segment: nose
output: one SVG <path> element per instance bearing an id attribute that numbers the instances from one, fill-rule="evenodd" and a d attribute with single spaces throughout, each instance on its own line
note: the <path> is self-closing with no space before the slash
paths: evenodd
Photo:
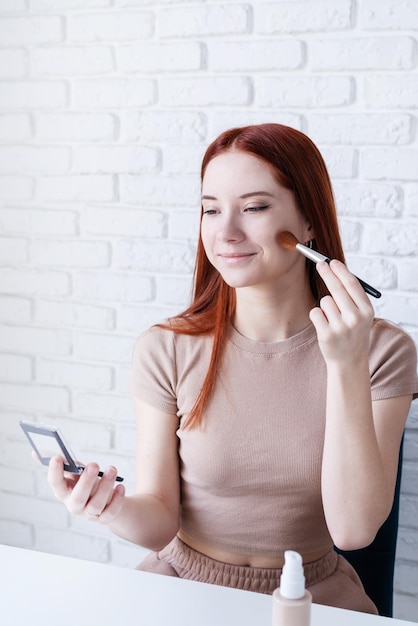
<path id="1" fill-rule="evenodd" d="M 234 242 L 241 241 L 245 236 L 240 226 L 238 218 L 234 215 L 223 215 L 219 223 L 219 228 L 217 233 L 217 237 L 218 241 L 223 242 Z"/>

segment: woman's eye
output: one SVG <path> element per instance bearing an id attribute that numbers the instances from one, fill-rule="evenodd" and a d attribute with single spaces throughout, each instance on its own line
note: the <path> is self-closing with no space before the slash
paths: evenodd
<path id="1" fill-rule="evenodd" d="M 203 209 L 203 215 L 213 215 L 217 213 L 217 210 L 213 208 L 206 208 L 208 209 Z"/>
<path id="2" fill-rule="evenodd" d="M 245 208 L 244 210 L 247 211 L 252 212 L 261 211 L 269 208 L 269 205 L 259 205 L 257 206 L 250 206 Z"/>

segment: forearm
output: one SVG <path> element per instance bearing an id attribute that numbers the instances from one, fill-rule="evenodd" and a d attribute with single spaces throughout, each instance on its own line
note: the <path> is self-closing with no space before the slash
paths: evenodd
<path id="1" fill-rule="evenodd" d="M 179 527 L 179 516 L 168 508 L 163 501 L 154 496 L 146 494 L 125 497 L 122 508 L 119 514 L 109 526 L 110 530 L 121 538 L 146 548 L 156 551 L 161 549 L 170 542 L 177 532 Z"/>
<path id="2" fill-rule="evenodd" d="M 368 361 L 365 357 L 361 362 L 352 363 L 351 368 L 345 364 L 334 363 L 328 366 L 326 422 L 322 472 L 322 492 L 325 515 L 330 532 L 337 546 L 347 549 L 356 549 L 368 544 L 372 541 L 376 532 L 387 516 L 390 510 L 392 495 L 383 464 L 373 421 Z"/>

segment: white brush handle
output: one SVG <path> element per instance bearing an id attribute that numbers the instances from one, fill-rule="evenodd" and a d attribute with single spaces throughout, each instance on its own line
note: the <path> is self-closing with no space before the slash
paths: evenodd
<path id="1" fill-rule="evenodd" d="M 329 258 L 310 248 L 300 243 L 299 242 L 296 246 L 296 247 L 303 255 L 311 260 L 316 263 L 322 261 L 329 263 L 330 259 Z"/>
<path id="2" fill-rule="evenodd" d="M 296 246 L 296 248 L 299 252 L 312 261 L 316 263 L 323 261 L 327 263 L 331 263 L 329 258 L 314 250 L 313 250 L 302 244 L 298 243 Z M 382 293 L 361 279 L 359 277 L 355 276 L 360 283 L 366 293 L 376 298 L 380 298 Z"/>

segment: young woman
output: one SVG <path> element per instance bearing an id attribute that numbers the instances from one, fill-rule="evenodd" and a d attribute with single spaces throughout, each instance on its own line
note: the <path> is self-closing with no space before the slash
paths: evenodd
<path id="1" fill-rule="evenodd" d="M 137 419 L 137 493 L 126 497 L 123 486 L 113 486 L 117 468 L 111 467 L 99 481 L 97 464 L 90 463 L 80 478 L 66 476 L 59 458 L 51 460 L 48 481 L 70 511 L 109 526 L 116 534 L 153 551 L 139 569 L 271 594 L 279 584 L 284 551 L 291 549 L 302 553 L 307 583 L 315 602 L 373 613 L 377 612 L 351 566 L 333 550 L 334 544 L 346 551 L 369 545 L 391 509 L 401 439 L 412 398 L 418 392 L 415 345 L 405 332 L 386 321 L 375 319 L 371 303 L 357 279 L 345 267 L 330 180 L 320 153 L 308 137 L 298 131 L 275 123 L 228 130 L 209 146 L 202 163 L 202 212 L 192 305 L 180 315 L 148 330 L 139 338 L 135 349 L 132 377 Z M 298 239 L 334 260 L 315 265 L 295 251 L 280 247 L 276 235 L 288 230 Z"/>

